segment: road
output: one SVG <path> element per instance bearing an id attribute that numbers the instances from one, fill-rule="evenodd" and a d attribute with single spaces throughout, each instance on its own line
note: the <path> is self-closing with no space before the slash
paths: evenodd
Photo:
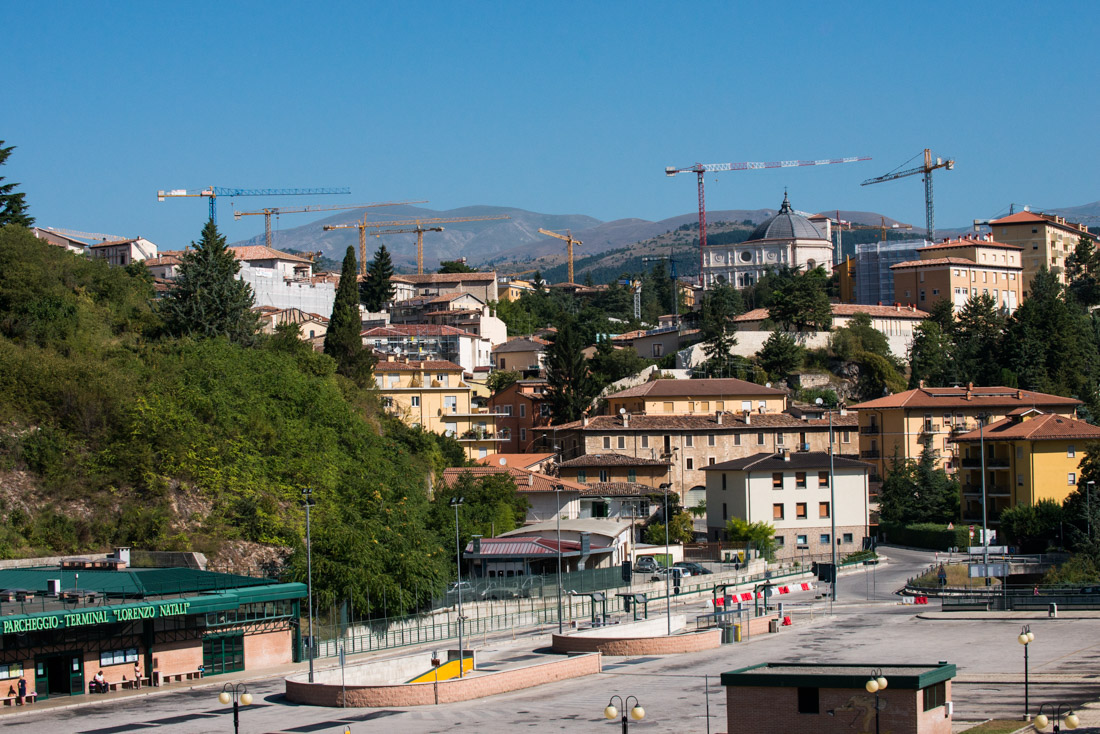
<path id="1" fill-rule="evenodd" d="M 1016 641 L 1020 625 L 1007 621 L 934 621 L 917 619 L 920 608 L 898 605 L 891 591 L 932 560 L 931 554 L 889 548 L 891 563 L 873 570 L 876 585 L 861 571 L 841 577 L 832 617 L 821 615 L 813 622 L 704 653 L 663 658 L 605 658 L 605 673 L 470 702 L 437 707 L 346 711 L 298 706 L 283 701 L 281 679 L 248 683 L 256 702 L 241 712 L 241 734 L 281 733 L 290 734 L 385 731 L 389 734 L 453 731 L 456 727 L 492 732 L 532 729 L 573 732 L 616 726 L 601 716 L 612 694 L 637 696 L 647 711 L 647 719 L 630 725 L 633 732 L 707 732 L 708 692 L 711 731 L 725 731 L 725 693 L 718 680 L 721 672 L 766 661 L 839 662 L 875 666 L 898 662 L 953 662 L 960 667 L 960 682 L 953 693 L 956 720 L 1022 714 L 1022 649 Z M 202 734 L 232 730 L 231 712 L 216 701 L 219 684 L 151 697 L 16 717 L 0 716 L 0 731 L 59 731 L 83 734 Z M 1030 648 L 1033 703 L 1055 700 L 1075 704 L 1100 697 L 1100 620 L 1059 620 L 1031 623 L 1037 639 Z M 548 643 L 547 638 L 528 638 L 518 643 L 489 639 L 487 648 L 514 651 L 513 643 L 532 648 Z M 689 608 L 701 612 L 698 601 Z"/>

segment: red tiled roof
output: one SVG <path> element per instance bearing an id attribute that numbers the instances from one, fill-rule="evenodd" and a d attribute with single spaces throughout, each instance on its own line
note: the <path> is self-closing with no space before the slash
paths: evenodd
<path id="1" fill-rule="evenodd" d="M 554 457 L 555 453 L 530 453 L 508 454 L 499 453 L 477 459 L 477 463 L 481 465 L 492 466 L 501 466 L 500 461 L 504 459 L 505 465 L 529 470 L 531 467 L 546 461 Z"/>
<path id="2" fill-rule="evenodd" d="M 556 485 L 561 484 L 565 490 L 579 492 L 585 488 L 583 484 L 512 466 L 491 466 L 484 466 L 448 468 L 444 470 L 443 481 L 448 487 L 452 487 L 463 474 L 470 474 L 473 478 L 501 474 L 509 474 L 513 479 L 519 492 L 554 492 Z"/>
<path id="3" fill-rule="evenodd" d="M 310 264 L 313 262 L 303 257 L 283 252 L 261 245 L 254 245 L 252 246 L 232 246 L 227 249 L 232 251 L 236 259 L 245 261 L 258 260 L 280 260 Z"/>
<path id="4" fill-rule="evenodd" d="M 951 266 L 956 265 L 968 267 L 987 268 L 993 268 L 1011 270 L 1022 270 L 1022 266 L 1018 265 L 991 263 L 979 263 L 969 259 L 954 257 L 938 258 L 906 261 L 890 266 L 893 269 L 912 268 L 924 266 L 943 265 Z"/>
<path id="5" fill-rule="evenodd" d="M 755 470 L 766 471 L 780 469 L 824 469 L 830 467 L 830 455 L 825 452 L 790 452 L 785 459 L 784 455 L 775 453 L 760 453 L 750 456 L 704 467 L 702 471 L 732 471 Z M 872 468 L 872 464 L 838 456 L 832 456 L 832 463 L 839 468 Z"/>
<path id="6" fill-rule="evenodd" d="M 1054 215 L 1029 211 L 1021 211 L 996 220 L 989 221 L 989 225 L 1009 225 L 1041 223 L 1067 230 L 1079 235 L 1085 235 L 1095 240 L 1097 236 L 1089 232 L 1080 229 L 1073 223 L 1068 221 L 1058 222 Z"/>
<path id="7" fill-rule="evenodd" d="M 1016 250 L 1024 250 L 1022 246 L 1015 245 L 997 242 L 992 240 L 962 238 L 917 248 L 918 252 L 923 251 L 941 249 L 955 249 L 974 246 Z"/>
<path id="8" fill-rule="evenodd" d="M 629 424 L 624 427 L 620 416 L 596 416 L 590 419 L 587 427 L 580 421 L 547 427 L 540 430 L 565 430 L 572 429 L 604 433 L 637 431 L 646 432 L 673 430 L 719 432 L 726 431 L 751 431 L 763 429 L 818 430 L 828 430 L 828 418 L 803 420 L 784 413 L 750 414 L 749 423 L 745 423 L 744 414 L 723 412 L 722 424 L 718 425 L 714 414 L 634 414 L 629 417 Z M 841 415 L 835 414 L 832 419 L 834 428 L 855 428 L 859 423 L 855 414 Z"/>
<path id="9" fill-rule="evenodd" d="M 459 365 L 449 361 L 441 360 L 425 360 L 423 361 L 379 361 L 374 368 L 375 372 L 412 371 L 420 371 L 424 370 L 429 371 L 437 370 L 452 371 L 461 371 L 463 368 Z"/>
<path id="10" fill-rule="evenodd" d="M 956 442 L 978 442 L 984 440 L 1061 440 L 1067 439 L 1100 440 L 1100 428 L 1082 421 L 1054 414 L 1044 414 L 1022 420 L 1018 411 L 1013 411 L 1017 416 L 1003 419 L 984 427 L 956 437 L 952 440 Z"/>
<path id="11" fill-rule="evenodd" d="M 388 326 L 373 327 L 360 333 L 364 337 L 443 336 L 455 335 L 460 336 L 478 337 L 474 334 L 448 325 L 414 324 L 392 324 Z"/>
<path id="12" fill-rule="evenodd" d="M 607 454 L 587 454 L 561 463 L 560 467 L 564 468 L 581 467 L 628 466 L 667 466 L 672 462 L 653 459 L 634 457 L 624 454 L 611 453 Z"/>
<path id="13" fill-rule="evenodd" d="M 707 396 L 713 397 L 746 395 L 779 396 L 787 395 L 784 391 L 733 378 L 708 378 L 706 379 L 657 379 L 610 395 L 609 398 L 639 397 L 674 397 Z"/>
<path id="14" fill-rule="evenodd" d="M 148 267 L 178 265 L 182 263 L 179 257 L 175 255 L 164 255 L 159 257 L 147 258 L 142 262 Z"/>
<path id="15" fill-rule="evenodd" d="M 874 318 L 894 318 L 924 320 L 928 318 L 929 314 L 910 305 L 872 305 L 841 303 L 831 303 L 832 317 L 851 317 L 858 313 L 865 313 Z M 757 308 L 735 318 L 735 322 L 748 322 L 761 321 L 769 317 L 769 311 L 765 308 Z"/>
<path id="16" fill-rule="evenodd" d="M 497 280 L 495 271 L 490 272 L 461 273 L 445 274 L 436 273 L 426 274 L 401 274 L 392 276 L 408 283 L 417 284 L 427 284 L 473 282 L 485 282 Z"/>
<path id="17" fill-rule="evenodd" d="M 493 347 L 492 351 L 496 353 L 527 352 L 541 352 L 546 350 L 546 341 L 522 338 L 509 339 L 510 340 L 502 344 Z"/>
<path id="18" fill-rule="evenodd" d="M 532 537 L 517 537 L 485 538 L 481 539 L 481 550 L 480 555 L 511 556 L 528 556 L 543 555 L 548 556 L 557 555 L 559 548 L 559 542 L 554 538 L 545 538 L 538 536 Z M 580 549 L 580 541 L 562 540 L 560 546 L 561 553 L 577 553 Z M 473 554 L 474 543 L 470 541 L 464 550 L 465 554 Z M 606 550 L 610 546 L 593 544 L 589 547 L 593 550 Z"/>
<path id="19" fill-rule="evenodd" d="M 653 487 L 635 482 L 603 482 L 586 485 L 587 489 L 581 492 L 582 496 L 630 496 L 634 497 L 657 493 L 662 491 Z"/>
<path id="20" fill-rule="evenodd" d="M 854 410 L 866 410 L 890 408 L 924 408 L 973 407 L 1068 406 L 1075 406 L 1083 404 L 1080 400 L 1053 395 L 1001 386 L 992 387 L 975 387 L 969 390 L 965 387 L 937 388 L 919 388 L 872 400 L 849 407 Z M 969 392 L 971 399 L 966 399 Z"/>

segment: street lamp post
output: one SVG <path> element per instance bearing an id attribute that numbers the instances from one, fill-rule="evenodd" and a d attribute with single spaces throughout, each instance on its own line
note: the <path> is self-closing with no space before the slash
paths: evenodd
<path id="1" fill-rule="evenodd" d="M 982 535 L 983 559 L 983 571 L 985 575 L 986 586 L 990 586 L 988 550 L 989 546 L 988 537 L 988 499 L 986 483 L 986 477 L 984 443 L 984 424 L 988 414 L 977 414 L 979 422 L 980 446 L 980 456 L 982 499 Z"/>
<path id="2" fill-rule="evenodd" d="M 1091 481 L 1086 482 L 1086 508 L 1087 530 L 1088 539 L 1091 541 L 1091 494 L 1096 481 Z"/>
<path id="3" fill-rule="evenodd" d="M 456 587 L 457 597 L 459 652 L 459 678 L 464 677 L 463 615 L 462 606 L 461 547 L 460 543 L 458 509 L 464 502 L 464 497 L 456 496 L 450 499 L 449 505 L 454 508 L 455 516 L 456 544 L 456 559 L 457 581 Z"/>
<path id="4" fill-rule="evenodd" d="M 220 702 L 224 705 L 233 704 L 233 721 L 235 734 L 239 734 L 239 704 L 248 705 L 252 703 L 253 698 L 243 683 L 235 683 L 237 684 L 226 683 L 218 697 Z"/>
<path id="5" fill-rule="evenodd" d="M 1029 645 L 1035 638 L 1035 634 L 1030 631 L 1029 625 L 1023 625 L 1017 640 L 1024 647 L 1025 701 L 1025 711 L 1024 720 L 1027 721 L 1030 717 L 1029 694 L 1029 663 L 1028 659 Z"/>
<path id="6" fill-rule="evenodd" d="M 671 556 L 669 542 L 669 529 L 670 521 L 668 503 L 668 496 L 670 487 L 670 483 L 665 483 L 660 486 L 664 493 L 665 554 L 667 566 L 665 570 L 666 588 L 666 608 L 667 634 L 671 637 L 671 592 L 670 583 L 673 565 L 671 561 Z"/>
<path id="7" fill-rule="evenodd" d="M 1056 733 L 1060 731 L 1060 722 L 1064 722 L 1066 729 L 1072 730 L 1077 728 L 1080 724 L 1079 719 L 1073 711 L 1071 706 L 1064 704 L 1057 704 L 1047 703 L 1040 706 L 1039 711 L 1034 720 L 1033 725 L 1036 730 L 1043 730 L 1050 722 L 1052 717 L 1043 713 L 1043 710 L 1048 707 L 1051 709 L 1054 723 L 1053 731 Z M 1062 713 L 1064 709 L 1067 713 Z"/>
<path id="8" fill-rule="evenodd" d="M 561 534 L 560 520 L 562 511 L 560 498 L 564 485 L 559 483 L 554 485 L 556 501 L 557 565 L 557 611 L 559 635 L 563 633 L 563 596 L 562 573 L 562 557 Z"/>
<path id="9" fill-rule="evenodd" d="M 865 683 L 865 689 L 869 692 L 875 694 L 875 720 L 876 726 L 875 730 L 876 734 L 880 734 L 880 696 L 879 691 L 887 688 L 888 682 L 886 678 L 882 675 L 881 669 L 874 669 L 871 674 L 871 678 Z"/>
<path id="10" fill-rule="evenodd" d="M 832 566 L 831 599 L 835 603 L 837 597 L 836 593 L 837 565 L 838 561 L 837 556 L 836 522 L 835 517 L 837 511 L 835 499 L 835 474 L 834 451 L 833 410 L 827 410 L 829 417 L 829 458 L 830 462 L 829 479 L 830 498 L 831 542 L 831 560 Z M 819 406 L 823 404 L 823 399 L 819 397 L 815 401 Z"/>
<path id="11" fill-rule="evenodd" d="M 315 644 L 313 620 L 312 574 L 310 508 L 315 502 L 312 495 L 314 490 L 310 487 L 306 487 L 302 492 L 306 516 L 307 575 L 308 599 L 309 608 L 308 613 L 309 640 L 308 649 L 309 670 L 308 677 L 308 683 L 314 683 L 314 648 Z"/>
<path id="12" fill-rule="evenodd" d="M 645 716 L 645 710 L 640 705 L 640 703 L 635 696 L 629 696 L 624 700 L 620 695 L 614 695 L 610 698 L 608 706 L 604 710 L 604 715 L 608 720 L 612 720 L 621 715 L 622 730 L 623 734 L 628 734 L 628 716 L 635 721 L 641 721 Z M 615 706 L 616 699 L 618 700 L 619 708 Z M 632 699 L 634 703 L 633 707 L 629 704 Z"/>

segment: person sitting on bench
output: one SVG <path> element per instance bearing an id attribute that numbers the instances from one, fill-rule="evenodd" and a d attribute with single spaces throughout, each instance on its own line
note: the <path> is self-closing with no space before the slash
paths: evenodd
<path id="1" fill-rule="evenodd" d="M 108 693 L 108 686 L 102 671 L 101 669 L 93 678 L 93 693 Z"/>

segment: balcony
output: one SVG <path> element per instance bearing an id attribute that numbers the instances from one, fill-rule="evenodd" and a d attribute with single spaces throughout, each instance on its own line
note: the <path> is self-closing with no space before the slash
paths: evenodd
<path id="1" fill-rule="evenodd" d="M 1008 469 L 1010 465 L 1009 459 L 1001 457 L 987 457 L 984 463 L 985 469 Z M 961 467 L 973 469 L 982 469 L 982 459 L 979 457 L 965 457 L 961 459 Z"/>
<path id="2" fill-rule="evenodd" d="M 939 423 L 924 423 L 919 432 L 922 435 L 933 435 L 947 432 L 947 429 Z"/>
<path id="3" fill-rule="evenodd" d="M 976 430 L 977 426 L 973 424 L 958 424 L 951 427 L 951 431 L 952 435 L 960 435 L 971 431 Z"/>
<path id="4" fill-rule="evenodd" d="M 465 431 L 457 437 L 457 441 L 506 441 L 510 440 L 510 432 L 506 430 L 496 431 L 496 432 L 478 429 Z"/>
<path id="5" fill-rule="evenodd" d="M 860 435 L 877 435 L 881 433 L 881 426 L 877 424 L 874 424 L 866 426 L 860 426 L 859 431 Z"/>
<path id="6" fill-rule="evenodd" d="M 877 449 L 872 449 L 870 450 L 864 450 L 859 453 L 860 458 L 868 459 L 876 459 L 881 457 L 881 452 Z"/>

